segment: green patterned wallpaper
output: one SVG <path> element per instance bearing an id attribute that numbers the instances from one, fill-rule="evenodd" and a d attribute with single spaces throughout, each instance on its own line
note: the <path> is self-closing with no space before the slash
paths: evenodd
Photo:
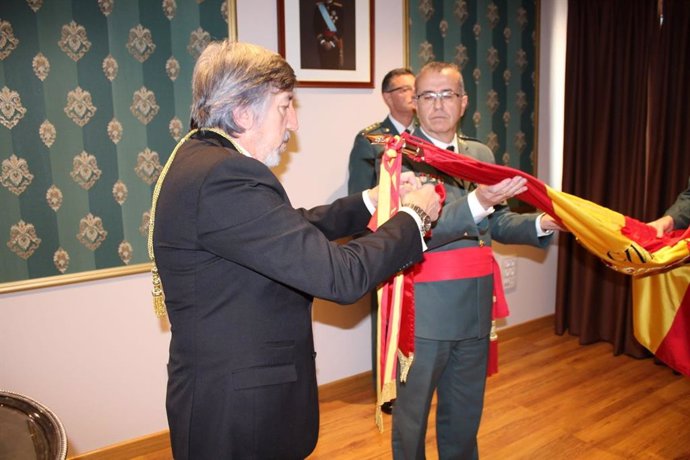
<path id="1" fill-rule="evenodd" d="M 477 138 L 488 145 L 494 153 L 497 162 L 533 174 L 535 170 L 536 105 L 537 35 L 538 0 L 407 0 L 408 34 L 408 64 L 415 72 L 430 60 L 453 62 L 461 68 L 469 103 L 461 124 L 461 130 L 465 135 Z"/>
<path id="2" fill-rule="evenodd" d="M 152 187 L 176 142 L 188 129 L 191 75 L 195 59 L 209 41 L 228 37 L 227 2 L 219 0 L 0 0 L 0 283 L 33 279 L 147 262 L 146 240 Z"/>

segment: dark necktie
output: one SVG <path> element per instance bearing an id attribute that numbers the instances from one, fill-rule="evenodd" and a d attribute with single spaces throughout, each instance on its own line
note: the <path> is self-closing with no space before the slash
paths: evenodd
<path id="1" fill-rule="evenodd" d="M 452 152 L 455 152 L 455 146 L 453 145 L 448 145 L 450 146 L 446 147 L 446 150 L 448 150 Z"/>

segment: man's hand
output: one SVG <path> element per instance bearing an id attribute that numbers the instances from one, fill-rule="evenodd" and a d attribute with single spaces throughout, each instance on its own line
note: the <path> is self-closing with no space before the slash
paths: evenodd
<path id="1" fill-rule="evenodd" d="M 401 172 L 400 181 L 400 188 L 399 188 L 401 200 L 411 191 L 418 190 L 422 186 L 420 179 L 411 171 Z M 378 194 L 378 184 L 375 187 L 368 190 L 367 192 L 371 201 L 374 206 L 377 206 Z"/>
<path id="2" fill-rule="evenodd" d="M 514 177 L 505 179 L 493 185 L 479 185 L 475 191 L 479 202 L 486 210 L 503 202 L 509 198 L 524 192 L 527 190 L 527 180 L 519 175 Z"/>
<path id="3" fill-rule="evenodd" d="M 671 231 L 674 227 L 674 222 L 671 216 L 666 215 L 654 221 L 647 223 L 647 224 L 655 229 L 657 238 L 661 238 L 664 233 Z"/>
<path id="4" fill-rule="evenodd" d="M 567 230 L 560 226 L 553 217 L 547 214 L 542 214 L 540 221 L 540 226 L 544 232 L 557 230 L 563 232 L 567 232 Z"/>
<path id="5" fill-rule="evenodd" d="M 425 184 L 418 189 L 407 193 L 403 202 L 403 206 L 408 205 L 414 205 L 418 206 L 428 214 L 432 222 L 436 221 L 439 216 L 441 208 L 440 197 L 436 192 L 433 184 Z"/>
<path id="6" fill-rule="evenodd" d="M 405 172 L 401 173 L 400 180 L 400 196 L 402 201 L 407 194 L 412 191 L 420 189 L 422 185 L 420 179 L 416 176 L 414 172 L 410 171 Z"/>

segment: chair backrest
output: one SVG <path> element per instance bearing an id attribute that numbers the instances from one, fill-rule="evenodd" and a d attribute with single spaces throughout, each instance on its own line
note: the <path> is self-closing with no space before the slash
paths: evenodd
<path id="1" fill-rule="evenodd" d="M 24 395 L 8 391 L 0 391 L 0 458 L 7 458 L 47 460 L 65 460 L 67 452 L 67 439 L 64 427 L 57 416 L 49 409 L 40 403 Z"/>

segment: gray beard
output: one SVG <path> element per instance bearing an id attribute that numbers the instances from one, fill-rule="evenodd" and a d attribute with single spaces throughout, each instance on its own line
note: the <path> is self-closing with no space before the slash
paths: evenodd
<path id="1" fill-rule="evenodd" d="M 269 154 L 265 160 L 264 163 L 267 167 L 272 168 L 276 166 L 280 163 L 281 154 L 280 149 L 276 149 Z"/>

